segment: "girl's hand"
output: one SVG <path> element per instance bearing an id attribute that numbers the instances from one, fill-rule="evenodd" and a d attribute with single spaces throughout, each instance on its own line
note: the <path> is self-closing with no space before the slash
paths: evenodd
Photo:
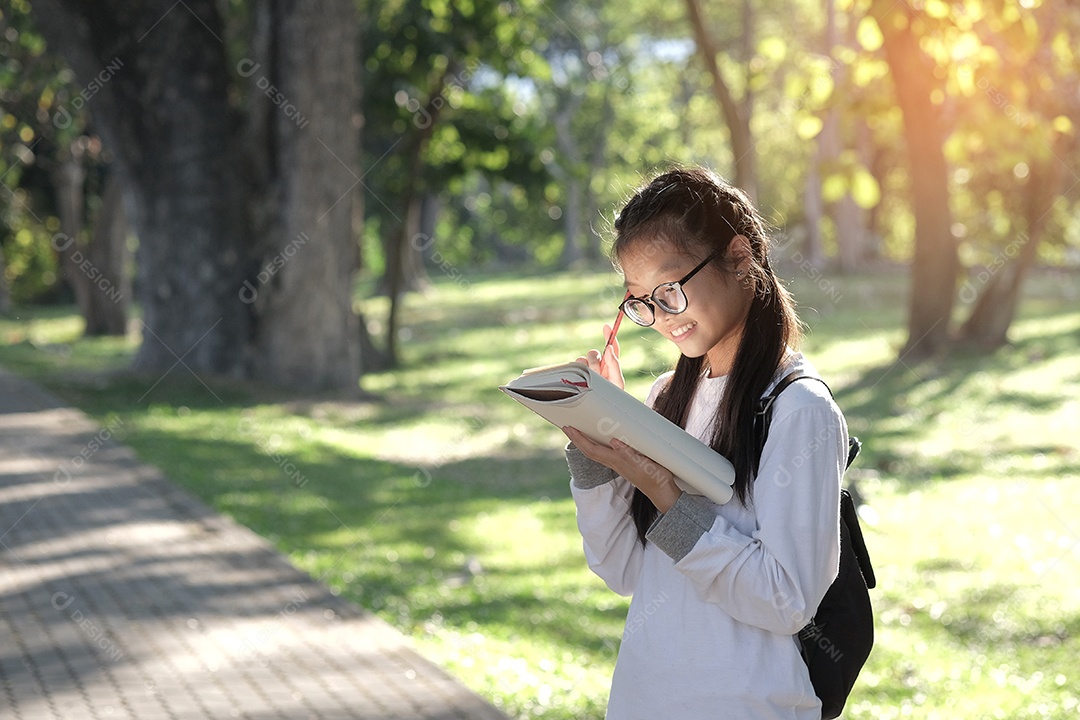
<path id="1" fill-rule="evenodd" d="M 626 444 L 613 438 L 611 447 L 594 442 L 574 427 L 562 427 L 563 432 L 585 456 L 610 468 L 641 490 L 653 503 L 661 513 L 666 513 L 681 495 L 682 491 L 675 483 L 673 473 L 646 456 L 642 455 Z"/>
<path id="2" fill-rule="evenodd" d="M 621 389 L 625 387 L 619 359 L 620 346 L 617 336 L 608 347 L 603 357 L 603 368 L 601 372 L 601 356 L 598 350 L 590 350 L 583 356 L 577 357 L 576 362 L 588 365 L 593 371 L 601 375 Z M 604 340 L 606 345 L 612 330 L 610 325 L 604 324 Z"/>

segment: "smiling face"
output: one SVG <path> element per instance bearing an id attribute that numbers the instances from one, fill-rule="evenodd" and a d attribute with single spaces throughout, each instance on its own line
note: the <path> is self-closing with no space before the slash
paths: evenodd
<path id="1" fill-rule="evenodd" d="M 737 272 L 745 273 L 749 247 L 740 235 L 731 241 L 725 258 L 719 258 L 705 267 L 683 286 L 688 303 L 686 311 L 673 315 L 654 305 L 655 321 L 651 327 L 677 346 L 682 354 L 692 358 L 707 356 L 711 376 L 725 375 L 729 372 L 736 353 L 753 296 L 753 287 L 746 287 Z M 627 288 L 634 297 L 647 299 L 657 285 L 680 280 L 713 250 L 701 247 L 694 255 L 680 253 L 669 241 L 653 238 L 640 238 L 618 256 Z"/>

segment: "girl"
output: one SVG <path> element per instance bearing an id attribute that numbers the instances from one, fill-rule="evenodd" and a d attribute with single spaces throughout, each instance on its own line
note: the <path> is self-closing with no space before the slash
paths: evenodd
<path id="1" fill-rule="evenodd" d="M 681 352 L 674 370 L 658 378 L 646 403 L 731 460 L 736 472 L 733 500 L 721 506 L 679 489 L 671 472 L 615 440 L 610 448 L 593 442 L 574 428 L 563 428 L 570 441 L 566 451 L 588 566 L 614 591 L 632 598 L 611 687 L 607 719 L 685 720 L 774 718 L 816 720 L 822 716 L 795 634 L 809 621 L 837 572 L 839 557 L 839 492 L 848 446 L 846 422 L 822 382 L 795 382 L 776 399 L 768 439 L 755 468 L 754 417 L 759 399 L 791 370 L 817 375 L 801 353 L 794 351 L 800 328 L 793 301 L 769 265 L 765 223 L 743 193 L 704 169 L 678 169 L 660 175 L 635 194 L 616 219 L 613 261 L 623 274 L 629 295 L 621 306 L 628 318 L 672 340 Z M 613 341 L 602 359 L 603 376 L 623 387 L 618 343 Z M 593 349 L 579 360 L 601 373 L 601 356 Z"/>

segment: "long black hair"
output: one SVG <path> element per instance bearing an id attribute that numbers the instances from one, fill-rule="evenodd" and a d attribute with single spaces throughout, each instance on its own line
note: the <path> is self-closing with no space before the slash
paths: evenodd
<path id="1" fill-rule="evenodd" d="M 614 223 L 615 235 L 611 256 L 617 268 L 620 256 L 642 241 L 665 242 L 677 252 L 701 257 L 716 250 L 723 250 L 711 264 L 728 273 L 743 259 L 730 257 L 727 251 L 734 237 L 741 235 L 749 242 L 750 254 L 744 282 L 754 289 L 743 332 L 713 423 L 712 448 L 731 461 L 735 470 L 734 493 L 745 506 L 750 503 L 756 451 L 753 435 L 754 417 L 758 402 L 778 368 L 788 347 L 796 345 L 802 332 L 794 301 L 769 264 L 767 224 L 745 194 L 705 168 L 676 168 L 658 176 L 637 191 L 620 212 Z M 656 400 L 655 409 L 668 419 L 685 428 L 692 398 L 708 362 L 705 356 L 694 358 L 680 355 L 672 378 Z M 645 534 L 659 512 L 646 495 L 635 488 L 631 510 L 641 543 L 646 544 Z"/>

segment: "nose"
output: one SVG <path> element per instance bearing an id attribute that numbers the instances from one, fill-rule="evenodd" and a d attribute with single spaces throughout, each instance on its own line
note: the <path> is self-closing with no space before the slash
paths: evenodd
<path id="1" fill-rule="evenodd" d="M 667 324 L 670 318 L 674 317 L 676 315 L 669 312 L 655 302 L 652 309 L 654 317 L 653 327 L 659 330 L 659 326 Z"/>

